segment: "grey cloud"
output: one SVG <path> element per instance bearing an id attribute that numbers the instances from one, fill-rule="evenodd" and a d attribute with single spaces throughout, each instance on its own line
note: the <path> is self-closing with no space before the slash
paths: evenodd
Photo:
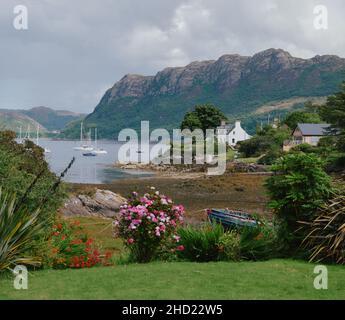
<path id="1" fill-rule="evenodd" d="M 279 47 L 289 51 L 295 56 L 308 57 L 318 54 L 335 54 L 345 57 L 345 39 L 342 35 L 345 25 L 344 19 L 345 3 L 341 0 L 322 0 L 329 10 L 329 31 L 318 31 L 313 28 L 313 9 L 320 1 L 308 0 L 303 1 L 265 0 L 256 1 L 248 0 L 178 0 L 174 1 L 150 0 L 41 0 L 2 0 L 0 4 L 0 108 L 7 107 L 18 108 L 42 105 L 85 112 L 92 111 L 105 90 L 127 73 L 154 74 L 164 67 L 183 65 L 195 60 L 214 59 L 225 53 L 236 53 L 247 55 L 272 47 Z M 29 12 L 29 31 L 17 31 L 12 27 L 13 16 L 13 7 L 18 4 L 27 5 Z"/>

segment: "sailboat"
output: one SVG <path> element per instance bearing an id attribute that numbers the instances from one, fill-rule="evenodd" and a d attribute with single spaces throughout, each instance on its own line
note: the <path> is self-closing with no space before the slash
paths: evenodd
<path id="1" fill-rule="evenodd" d="M 36 145 L 39 146 L 39 125 L 37 125 L 36 138 Z M 43 147 L 45 153 L 51 153 L 51 150 L 47 148 Z"/>
<path id="2" fill-rule="evenodd" d="M 91 145 L 83 144 L 83 122 L 81 122 L 80 135 L 80 145 L 79 147 L 75 147 L 74 150 L 79 151 L 92 151 L 94 149 Z"/>
<path id="3" fill-rule="evenodd" d="M 96 154 L 106 154 L 109 153 L 105 150 L 101 148 L 98 148 L 97 137 L 97 128 L 95 128 L 95 145 L 96 149 L 93 152 Z"/>
<path id="4" fill-rule="evenodd" d="M 22 136 L 22 126 L 20 126 L 19 129 L 19 136 L 18 143 L 22 144 L 23 143 Z"/>
<path id="5" fill-rule="evenodd" d="M 24 140 L 30 140 L 30 132 L 31 130 L 30 125 L 28 125 L 27 130 L 24 137 Z"/>

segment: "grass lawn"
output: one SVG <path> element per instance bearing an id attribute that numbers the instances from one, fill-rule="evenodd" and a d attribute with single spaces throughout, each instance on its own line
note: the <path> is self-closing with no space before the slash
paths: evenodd
<path id="1" fill-rule="evenodd" d="M 145 265 L 127 265 L 78 270 L 48 270 L 31 272 L 29 278 L 29 289 L 18 291 L 13 288 L 13 281 L 10 275 L 0 277 L 0 299 L 160 299 L 345 299 L 345 268 L 341 266 L 329 266 L 329 289 L 321 291 L 313 288 L 314 274 L 314 265 L 303 262 L 290 260 L 273 260 L 268 262 L 214 263 L 203 264 L 189 263 L 153 263 Z"/>

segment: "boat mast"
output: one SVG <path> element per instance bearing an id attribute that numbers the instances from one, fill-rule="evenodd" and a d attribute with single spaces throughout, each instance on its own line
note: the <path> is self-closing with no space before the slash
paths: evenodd
<path id="1" fill-rule="evenodd" d="M 81 122 L 81 126 L 80 137 L 80 142 L 82 146 L 83 132 L 83 122 Z"/>
<path id="2" fill-rule="evenodd" d="M 95 128 L 95 146 L 97 150 L 97 128 Z"/>
<path id="3" fill-rule="evenodd" d="M 39 143 L 39 125 L 37 125 L 36 138 L 36 144 L 38 147 Z"/>
<path id="4" fill-rule="evenodd" d="M 30 139 L 30 129 L 31 131 L 30 125 L 28 125 L 27 138 L 29 141 Z"/>

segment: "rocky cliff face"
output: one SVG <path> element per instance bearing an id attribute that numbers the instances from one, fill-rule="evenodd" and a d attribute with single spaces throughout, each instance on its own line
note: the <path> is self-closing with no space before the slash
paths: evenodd
<path id="1" fill-rule="evenodd" d="M 85 124 L 91 123 L 96 124 L 105 137 L 115 136 L 121 129 L 130 127 L 135 129 L 139 127 L 141 120 L 150 120 L 153 127 L 171 128 L 178 126 L 185 112 L 191 109 L 198 103 L 211 103 L 215 104 L 231 117 L 240 117 L 244 119 L 246 115 L 267 102 L 294 97 L 316 97 L 328 95 L 334 93 L 344 79 L 345 59 L 329 55 L 305 59 L 293 57 L 286 51 L 279 49 L 268 49 L 251 57 L 234 54 L 224 55 L 217 60 L 194 62 L 184 67 L 167 68 L 159 72 L 154 76 L 126 75 L 110 89 L 106 93 L 93 113 L 86 118 Z"/>
<path id="2" fill-rule="evenodd" d="M 252 78 L 263 73 L 270 73 L 277 79 L 285 77 L 295 79 L 307 68 L 315 66 L 320 68 L 320 70 L 332 72 L 345 67 L 345 60 L 335 56 L 317 56 L 311 59 L 304 59 L 292 57 L 288 52 L 280 49 L 270 49 L 256 54 L 252 57 L 248 57 L 237 55 L 225 55 L 216 60 L 197 62 L 193 62 L 185 67 L 167 68 L 153 76 L 127 75 L 114 85 L 106 102 L 109 103 L 119 98 L 129 97 L 142 98 L 146 96 L 153 96 L 171 94 L 182 94 L 186 92 L 199 84 L 204 85 L 214 85 L 218 88 L 219 92 L 229 90 L 237 84 L 241 79 Z"/>

